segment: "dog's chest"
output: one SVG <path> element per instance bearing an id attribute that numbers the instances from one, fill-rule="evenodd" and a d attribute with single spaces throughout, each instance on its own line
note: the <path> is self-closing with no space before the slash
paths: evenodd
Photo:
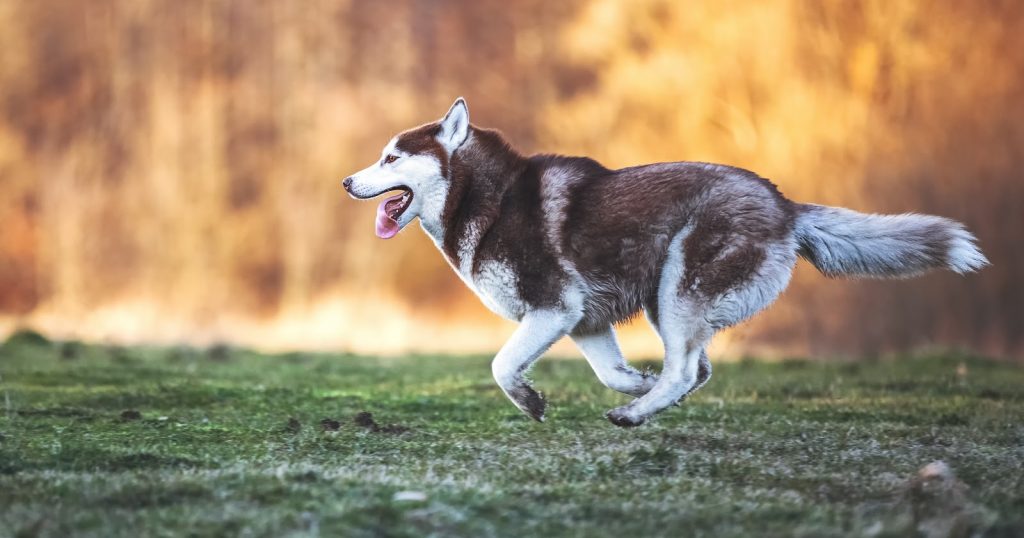
<path id="1" fill-rule="evenodd" d="M 454 259 L 446 255 L 446 259 L 458 275 L 479 298 L 488 309 L 505 318 L 517 321 L 521 319 L 527 310 L 527 306 L 518 293 L 519 276 L 510 264 L 492 258 L 484 259 L 474 263 L 480 253 L 480 242 L 484 227 L 476 222 L 470 222 L 466 226 L 458 243 L 458 255 Z M 435 243 L 441 251 L 445 252 L 442 241 L 443 235 L 438 234 Z"/>
<path id="2" fill-rule="evenodd" d="M 508 319 L 519 320 L 525 314 L 527 306 L 518 293 L 518 275 L 509 265 L 498 261 L 486 261 L 479 264 L 476 272 L 468 275 L 464 274 L 462 276 L 485 305 L 494 312 Z"/>

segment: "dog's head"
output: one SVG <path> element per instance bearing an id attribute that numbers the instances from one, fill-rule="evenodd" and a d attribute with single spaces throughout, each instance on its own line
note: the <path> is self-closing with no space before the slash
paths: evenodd
<path id="1" fill-rule="evenodd" d="M 440 221 L 448 190 L 449 165 L 452 156 L 470 137 L 469 112 L 464 99 L 459 97 L 441 120 L 423 125 L 395 136 L 384 148 L 380 159 L 368 167 L 343 180 L 343 187 L 356 199 L 369 199 L 394 191 L 400 191 L 395 195 L 385 199 L 378 205 L 375 228 L 377 236 L 386 239 L 393 237 L 417 216 L 427 226 Z"/>

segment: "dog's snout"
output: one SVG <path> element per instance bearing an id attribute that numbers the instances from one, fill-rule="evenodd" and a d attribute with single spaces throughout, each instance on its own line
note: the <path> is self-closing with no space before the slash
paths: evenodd
<path id="1" fill-rule="evenodd" d="M 348 191 L 351 191 L 352 178 L 350 177 L 346 177 L 342 182 L 343 187 Z"/>

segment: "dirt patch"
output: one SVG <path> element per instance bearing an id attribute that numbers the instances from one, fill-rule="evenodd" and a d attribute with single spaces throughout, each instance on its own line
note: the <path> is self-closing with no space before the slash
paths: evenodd
<path id="1" fill-rule="evenodd" d="M 74 360 L 80 358 L 83 346 L 77 342 L 63 342 L 60 346 L 60 356 L 62 360 Z"/>
<path id="2" fill-rule="evenodd" d="M 365 428 L 374 429 L 379 427 L 375 420 L 373 418 L 372 413 L 366 411 L 362 411 L 354 416 L 353 421 L 357 426 Z"/>
<path id="3" fill-rule="evenodd" d="M 401 434 L 410 431 L 409 427 L 395 424 L 379 425 L 374 419 L 372 413 L 366 411 L 362 411 L 354 416 L 353 421 L 356 426 L 363 428 L 374 433 L 397 434 Z"/>
<path id="4" fill-rule="evenodd" d="M 142 414 L 136 410 L 131 409 L 122 411 L 119 416 L 120 420 L 125 422 L 130 421 L 140 420 L 142 418 Z"/>
<path id="5" fill-rule="evenodd" d="M 138 357 L 135 356 L 133 351 L 125 347 L 117 345 L 109 345 L 104 349 L 112 362 L 124 365 L 134 364 L 138 362 Z"/>
<path id="6" fill-rule="evenodd" d="M 336 420 L 328 418 L 323 418 L 320 422 L 321 427 L 323 431 L 337 431 L 341 428 L 341 423 Z"/>
<path id="7" fill-rule="evenodd" d="M 216 344 L 208 348 L 206 353 L 209 360 L 217 362 L 224 362 L 230 360 L 233 352 L 232 348 L 230 346 L 220 343 L 222 344 Z"/>

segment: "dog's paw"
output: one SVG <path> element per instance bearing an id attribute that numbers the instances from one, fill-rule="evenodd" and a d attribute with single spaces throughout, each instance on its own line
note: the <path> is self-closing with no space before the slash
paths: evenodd
<path id="1" fill-rule="evenodd" d="M 639 426 L 645 422 L 645 418 L 629 412 L 627 406 L 623 406 L 612 410 L 606 413 L 606 418 L 614 425 L 625 428 L 629 428 Z"/>
<path id="2" fill-rule="evenodd" d="M 509 391 L 508 395 L 521 410 L 538 422 L 544 422 L 545 418 L 546 402 L 541 394 L 528 385 L 523 384 L 518 386 L 514 390 Z"/>

